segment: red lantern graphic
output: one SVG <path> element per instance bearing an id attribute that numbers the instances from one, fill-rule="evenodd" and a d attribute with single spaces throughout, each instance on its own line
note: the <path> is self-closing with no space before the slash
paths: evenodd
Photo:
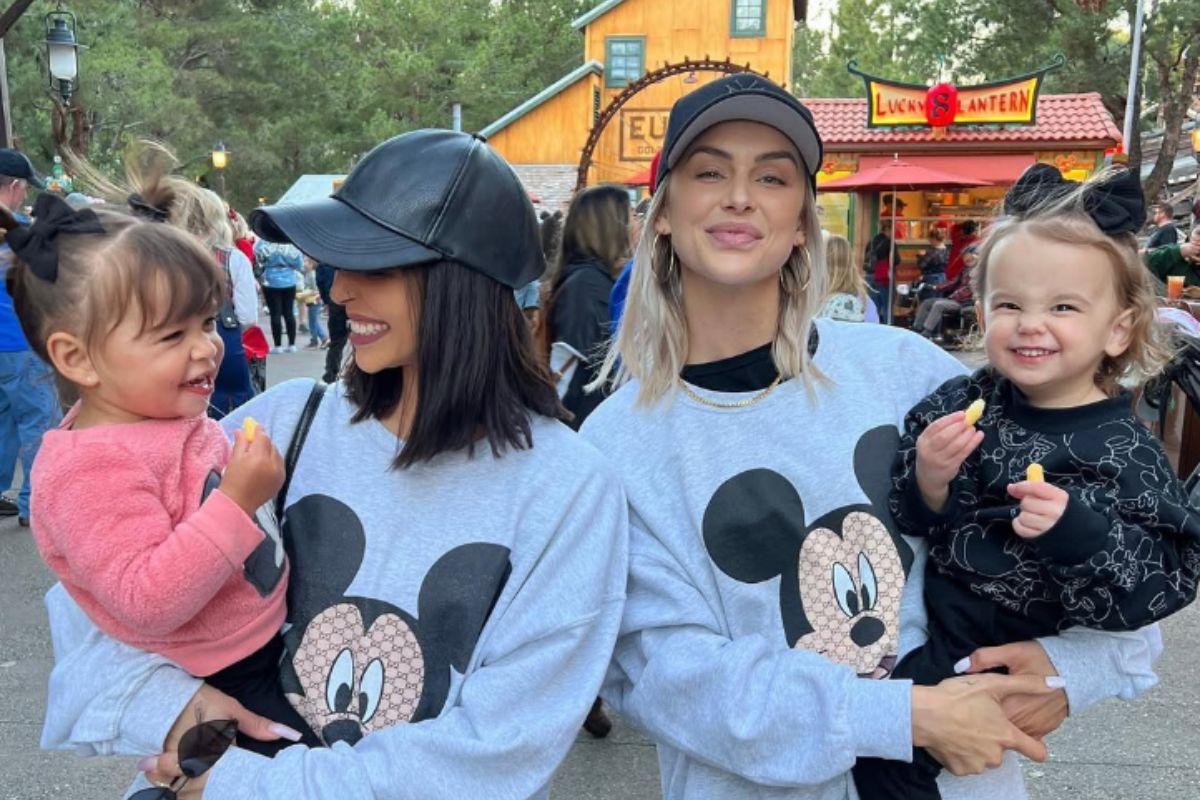
<path id="1" fill-rule="evenodd" d="M 930 88 L 926 94 L 925 105 L 925 113 L 928 123 L 935 128 L 947 127 L 953 123 L 957 113 L 957 88 L 951 84 L 941 83 Z"/>

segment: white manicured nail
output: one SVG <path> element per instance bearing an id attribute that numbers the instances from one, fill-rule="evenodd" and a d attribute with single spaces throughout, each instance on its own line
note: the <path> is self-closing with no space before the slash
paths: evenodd
<path id="1" fill-rule="evenodd" d="M 971 660 L 969 656 L 957 661 L 953 667 L 955 674 L 961 674 L 967 671 L 971 665 Z"/>
<path id="2" fill-rule="evenodd" d="M 1045 678 L 1046 684 L 1049 688 L 1058 689 L 1066 689 L 1067 683 L 1065 679 L 1059 676 L 1049 676 Z"/>
<path id="3" fill-rule="evenodd" d="M 297 742 L 301 740 L 302 734 L 296 730 L 280 723 L 272 723 L 269 727 L 270 732 L 290 741 Z"/>

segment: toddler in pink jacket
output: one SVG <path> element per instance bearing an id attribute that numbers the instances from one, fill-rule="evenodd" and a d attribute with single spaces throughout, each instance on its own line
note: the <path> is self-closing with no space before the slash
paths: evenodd
<path id="1" fill-rule="evenodd" d="M 103 632 L 135 647 L 161 654 L 274 721 L 281 738 L 298 740 L 305 725 L 283 696 L 278 677 L 287 583 L 287 564 L 276 526 L 255 521 L 259 508 L 273 499 L 285 479 L 282 458 L 264 433 L 248 439 L 239 431 L 231 447 L 219 425 L 205 415 L 224 348 L 214 318 L 226 290 L 218 265 L 200 242 L 183 231 L 110 208 L 73 210 L 53 194 L 39 196 L 33 226 L 11 229 L 6 237 L 15 258 L 5 277 L 18 316 L 33 350 L 78 390 L 80 398 L 57 429 L 47 433 L 32 472 L 32 529 L 42 556 L 78 604 Z M 271 755 L 287 742 L 258 742 L 241 736 L 239 744 Z"/>

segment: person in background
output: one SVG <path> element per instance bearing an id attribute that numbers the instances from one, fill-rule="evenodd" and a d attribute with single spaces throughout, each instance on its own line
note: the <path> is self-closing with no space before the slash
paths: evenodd
<path id="1" fill-rule="evenodd" d="M 866 280 L 869 294 L 877 309 L 880 319 L 887 319 L 887 306 L 890 296 L 893 267 L 899 264 L 900 257 L 899 250 L 893 246 L 893 242 L 887 231 L 886 223 L 881 219 L 881 228 L 867 244 L 865 260 L 869 276 Z"/>
<path id="2" fill-rule="evenodd" d="M 938 344 L 943 344 L 942 332 L 946 315 L 955 311 L 965 311 L 975 303 L 971 278 L 971 272 L 978 260 L 978 245 L 974 244 L 967 247 L 962 254 L 964 268 L 960 271 L 958 279 L 945 287 L 949 290 L 949 295 L 932 297 L 922 300 L 914 316 L 913 330 Z"/>
<path id="3" fill-rule="evenodd" d="M 322 323 L 321 316 L 324 309 L 320 294 L 316 284 L 316 262 L 304 256 L 304 287 L 302 293 L 298 293 L 297 300 L 303 302 L 308 323 L 309 340 L 307 349 L 322 349 L 328 346 L 329 342 L 328 335 Z"/>
<path id="4" fill-rule="evenodd" d="M 954 226 L 951 230 L 951 240 L 950 251 L 946 268 L 946 281 L 955 282 L 963 270 L 962 252 L 968 247 L 979 242 L 978 223 L 972 220 L 968 220 Z"/>
<path id="5" fill-rule="evenodd" d="M 902 240 L 907 238 L 907 222 L 903 219 L 905 215 L 906 202 L 902 199 L 891 194 L 885 194 L 882 198 L 882 207 L 880 213 L 881 224 L 885 222 L 892 224 L 893 235 L 896 240 Z"/>
<path id="6" fill-rule="evenodd" d="M 253 266 L 255 262 L 254 245 L 254 238 L 243 216 L 233 208 L 229 206 L 228 211 L 229 219 L 233 234 L 233 244 L 247 259 Z"/>
<path id="7" fill-rule="evenodd" d="M 598 364 L 597 351 L 607 339 L 611 326 L 609 299 L 615 279 L 629 254 L 630 205 L 628 192 L 620 186 L 603 184 L 583 190 L 573 198 L 564 223 L 560 258 L 550 282 L 552 287 L 549 314 L 550 367 L 564 405 L 574 416 L 571 426 L 576 430 L 604 397 L 601 392 L 587 393 L 583 388 L 594 379 Z"/>
<path id="8" fill-rule="evenodd" d="M 936 286 L 946 282 L 946 276 L 949 252 L 945 240 L 945 234 L 943 229 L 934 227 L 929 232 L 930 246 L 918 260 L 918 266 L 921 270 L 922 282 L 930 286 Z"/>
<path id="9" fill-rule="evenodd" d="M 1161 281 L 1172 275 L 1184 275 L 1184 286 L 1188 287 L 1200 285 L 1200 223 L 1192 229 L 1187 241 L 1181 244 L 1170 244 L 1148 251 L 1144 256 L 1144 261 L 1152 274 Z"/>
<path id="10" fill-rule="evenodd" d="M 1166 203 L 1154 203 L 1150 208 L 1151 220 L 1155 225 L 1142 251 L 1143 254 L 1151 250 L 1164 246 L 1179 243 L 1179 232 L 1174 223 L 1171 204 Z"/>
<path id="11" fill-rule="evenodd" d="M 826 258 L 829 276 L 829 297 L 818 316 L 849 322 L 878 322 L 879 318 L 874 303 L 870 301 L 866 282 L 861 271 L 853 261 L 850 243 L 845 237 L 831 233 L 826 240 Z"/>
<path id="12" fill-rule="evenodd" d="M 15 466 L 19 459 L 23 476 L 21 488 L 15 499 L 0 495 L 0 516 L 17 516 L 20 527 L 29 527 L 31 492 L 31 469 L 44 432 L 54 427 L 62 417 L 52 370 L 32 352 L 19 324 L 6 285 L 0 280 L 0 491 L 7 491 L 15 481 Z M 16 150 L 0 149 L 0 206 L 13 213 L 18 222 L 27 223 L 29 219 L 20 215 L 27 196 L 28 185 L 40 190 L 45 188 L 27 157 Z M 6 245 L 0 251 L 0 266 L 6 274 L 10 254 Z"/>
<path id="13" fill-rule="evenodd" d="M 542 325 L 540 305 L 541 297 L 540 280 L 534 280 L 519 289 L 514 290 L 514 297 L 526 320 L 532 340 L 536 342 Z"/>
<path id="14" fill-rule="evenodd" d="M 348 335 L 348 323 L 345 307 L 333 301 L 331 292 L 336 270 L 328 264 L 318 263 L 316 270 L 316 285 L 322 302 L 328 310 L 327 320 L 329 340 L 322 380 L 326 383 L 332 383 L 337 380 L 342 368 L 342 358 Z"/>
<path id="15" fill-rule="evenodd" d="M 261 268 L 260 279 L 269 313 L 273 342 L 272 353 L 295 353 L 296 323 L 294 310 L 297 285 L 302 279 L 303 263 L 300 252 L 291 245 L 266 242 L 260 239 L 255 246 L 256 259 Z M 282 345 L 285 325 L 287 336 L 287 346 Z"/>

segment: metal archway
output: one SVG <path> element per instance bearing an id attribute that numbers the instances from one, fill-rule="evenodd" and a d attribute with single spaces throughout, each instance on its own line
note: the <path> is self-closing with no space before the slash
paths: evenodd
<path id="1" fill-rule="evenodd" d="M 597 119 L 582 150 L 577 176 L 576 193 L 587 186 L 588 173 L 593 164 L 592 157 L 601 137 L 612 119 L 625 104 L 644 89 L 672 76 L 700 71 L 717 72 L 728 74 L 743 73 L 751 73 L 769 78 L 769 73 L 759 73 L 751 68 L 749 63 L 742 65 L 734 64 L 728 57 L 723 61 L 712 60 L 706 55 L 703 60 L 693 61 L 685 57 L 683 62 L 674 64 L 666 63 L 660 69 L 647 73 L 635 82 L 630 84 L 605 107 Z"/>

